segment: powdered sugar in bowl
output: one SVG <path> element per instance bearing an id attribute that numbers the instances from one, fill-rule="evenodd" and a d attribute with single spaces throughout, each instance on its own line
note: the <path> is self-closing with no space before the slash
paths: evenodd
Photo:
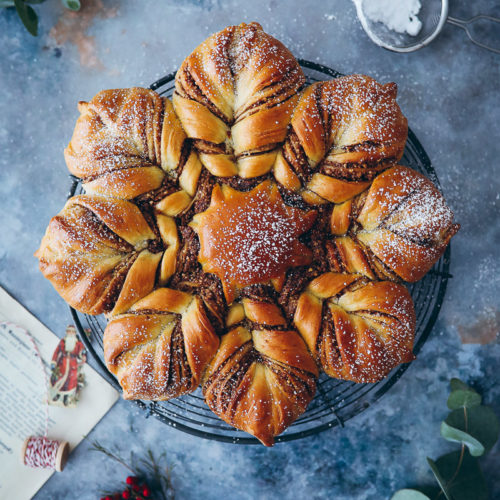
<path id="1" fill-rule="evenodd" d="M 446 22 L 448 15 L 448 0 L 353 0 L 356 7 L 358 17 L 365 31 L 373 42 L 382 47 L 397 52 L 411 52 L 419 49 L 427 45 L 437 37 Z"/>

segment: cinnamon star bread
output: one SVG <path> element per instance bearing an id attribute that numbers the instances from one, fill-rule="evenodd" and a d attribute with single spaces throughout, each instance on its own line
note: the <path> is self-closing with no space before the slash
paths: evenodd
<path id="1" fill-rule="evenodd" d="M 400 364 L 412 361 L 416 319 L 412 299 L 404 283 L 420 280 L 438 260 L 459 228 L 440 191 L 428 178 L 400 164 L 408 134 L 407 121 L 396 102 L 397 88 L 394 83 L 381 84 L 366 75 L 351 75 L 305 86 L 305 77 L 296 59 L 283 44 L 268 34 L 256 23 L 228 27 L 208 38 L 187 57 L 177 72 L 172 101 L 146 88 L 105 90 L 78 105 L 80 116 L 64 156 L 70 173 L 79 178 L 85 194 L 72 197 L 51 221 L 36 253 L 41 271 L 67 303 L 84 314 L 106 314 L 108 321 L 103 338 L 105 363 L 121 385 L 125 399 L 168 400 L 201 388 L 208 407 L 228 424 L 250 433 L 267 446 L 303 413 L 314 396 L 318 373 L 358 383 L 378 382 Z"/>

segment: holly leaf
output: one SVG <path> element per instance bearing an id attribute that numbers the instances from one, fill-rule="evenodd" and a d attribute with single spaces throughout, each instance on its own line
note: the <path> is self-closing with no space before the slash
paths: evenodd
<path id="1" fill-rule="evenodd" d="M 442 476 L 436 463 L 431 459 L 427 457 L 427 461 L 441 489 L 447 500 L 453 500 L 450 492 L 447 487 L 447 483 L 446 479 Z"/>
<path id="2" fill-rule="evenodd" d="M 462 443 L 466 445 L 469 449 L 471 455 L 476 457 L 483 455 L 485 449 L 483 445 L 479 441 L 469 434 L 453 427 L 449 426 L 445 421 L 441 423 L 441 436 L 449 441 Z"/>
<path id="3" fill-rule="evenodd" d="M 449 409 L 453 410 L 465 407 L 469 408 L 480 405 L 482 400 L 481 396 L 477 392 L 470 390 L 462 390 L 460 389 L 452 391 L 447 401 L 447 405 Z"/>
<path id="4" fill-rule="evenodd" d="M 28 31 L 32 36 L 37 36 L 38 32 L 38 17 L 36 13 L 32 7 L 28 5 L 22 0 L 14 0 L 14 4 L 17 12 L 21 20 Z"/>
<path id="5" fill-rule="evenodd" d="M 447 454 L 437 459 L 434 465 L 438 471 L 442 480 L 446 481 L 446 486 L 448 494 L 454 500 L 488 500 L 488 492 L 486 483 L 477 459 L 471 456 L 466 449 L 460 462 L 461 451 L 457 451 Z"/>
<path id="6" fill-rule="evenodd" d="M 499 422 L 497 416 L 490 407 L 484 406 L 477 406 L 469 408 L 465 408 L 454 410 L 450 413 L 444 422 L 446 425 L 441 427 L 441 433 L 445 439 L 462 442 L 468 446 L 473 456 L 477 456 L 489 452 L 498 439 L 499 435 Z M 458 440 L 459 434 L 453 433 L 447 428 L 450 427 L 467 434 L 470 438 L 462 435 Z M 480 443 L 484 449 L 481 453 L 477 445 L 472 439 Z M 445 434 L 442 433 L 444 428 Z"/>
<path id="7" fill-rule="evenodd" d="M 391 500 L 430 500 L 430 498 L 426 495 L 417 490 L 411 489 L 401 489 L 396 492 L 391 498 Z"/>
<path id="8" fill-rule="evenodd" d="M 81 7 L 80 0 L 62 0 L 62 4 L 68 9 L 74 11 L 79 11 Z"/>

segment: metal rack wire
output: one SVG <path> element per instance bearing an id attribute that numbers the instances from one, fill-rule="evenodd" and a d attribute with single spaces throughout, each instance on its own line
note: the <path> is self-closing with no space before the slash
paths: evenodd
<path id="1" fill-rule="evenodd" d="M 284 433 L 276 438 L 277 442 L 299 439 L 339 425 L 343 427 L 346 421 L 368 408 L 395 384 L 407 369 L 409 365 L 399 365 L 386 379 L 374 384 L 360 384 L 334 379 L 322 374 L 317 385 L 317 394 L 305 413 Z M 204 438 L 242 444 L 258 444 L 257 440 L 240 431 L 233 428 L 214 415 L 204 402 L 201 390 L 170 401 L 160 402 L 134 401 L 137 405 L 145 410 L 148 416 L 153 415 L 165 423 L 180 430 Z M 414 301 L 417 320 L 414 353 L 418 354 L 431 331 L 440 310 L 445 293 L 449 275 L 450 249 L 449 246 L 444 255 L 420 282 L 408 286 Z M 71 308 L 71 313 L 81 337 L 91 355 L 95 358 L 105 377 L 118 389 L 120 388 L 116 380 L 107 370 L 103 361 L 102 335 L 107 322 L 103 316 L 97 317 L 79 313 Z M 439 181 L 427 155 L 413 132 L 409 129 L 408 140 L 401 164 L 411 167 L 427 176 L 439 187 Z M 309 83 L 342 76 L 337 71 L 319 64 L 299 59 Z M 173 92 L 175 74 L 172 73 L 153 83 L 150 88 L 165 96 L 171 96 Z M 69 196 L 82 191 L 78 181 L 74 179 Z M 87 336 L 83 330 L 90 329 L 91 335 Z"/>

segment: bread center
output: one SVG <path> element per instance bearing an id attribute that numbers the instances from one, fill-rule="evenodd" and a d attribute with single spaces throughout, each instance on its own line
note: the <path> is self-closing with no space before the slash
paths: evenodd
<path id="1" fill-rule="evenodd" d="M 237 295 L 237 290 L 250 285 L 272 282 L 277 289 L 290 267 L 310 264 L 312 256 L 310 249 L 299 241 L 298 237 L 310 229 L 316 217 L 315 210 L 307 211 L 285 205 L 276 185 L 266 180 L 249 192 L 241 192 L 225 185 L 216 185 L 212 191 L 211 204 L 207 210 L 195 216 L 191 225 L 197 233 L 200 241 L 200 251 L 198 259 L 205 272 L 214 273 L 221 279 L 227 302 L 231 303 Z"/>

